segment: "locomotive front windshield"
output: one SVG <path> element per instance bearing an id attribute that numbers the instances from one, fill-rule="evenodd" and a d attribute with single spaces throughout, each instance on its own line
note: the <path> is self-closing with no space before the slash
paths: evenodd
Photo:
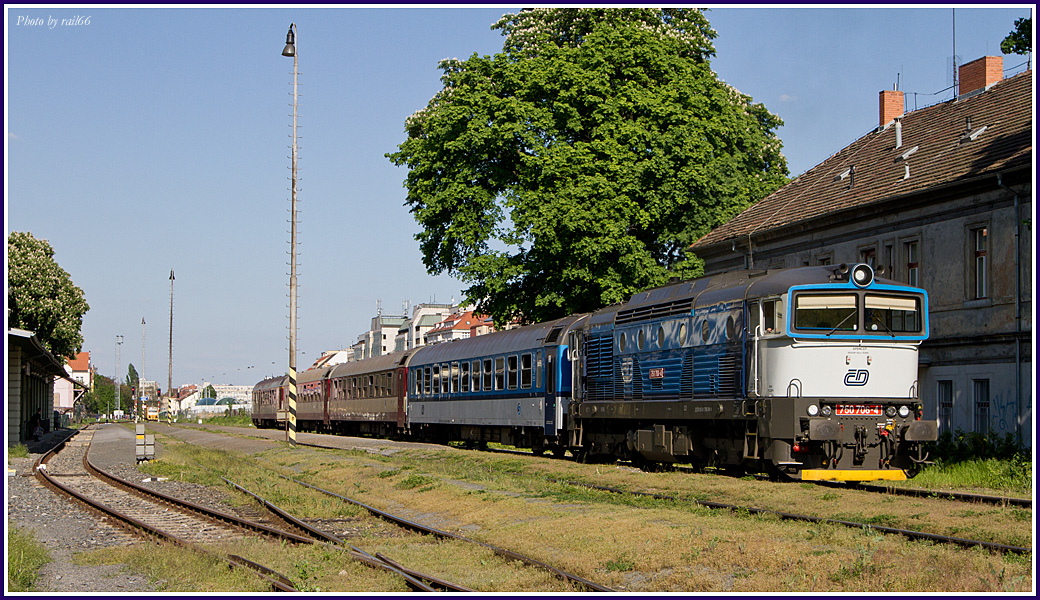
<path id="1" fill-rule="evenodd" d="M 819 335 L 852 334 L 901 336 L 906 335 L 919 335 L 923 332 L 922 299 L 919 295 L 878 294 L 874 293 L 826 293 L 800 292 L 795 297 L 792 318 L 792 330 Z"/>
<path id="2" fill-rule="evenodd" d="M 853 294 L 830 295 L 802 294 L 796 297 L 794 320 L 795 329 L 834 331 L 856 331 L 858 327 L 859 297 Z"/>
<path id="3" fill-rule="evenodd" d="M 868 331 L 894 333 L 921 333 L 920 299 L 915 297 L 886 296 L 867 294 L 865 298 L 865 326 Z"/>

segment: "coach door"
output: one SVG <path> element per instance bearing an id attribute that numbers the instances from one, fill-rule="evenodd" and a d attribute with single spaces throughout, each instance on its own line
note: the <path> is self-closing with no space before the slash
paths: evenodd
<path id="1" fill-rule="evenodd" d="M 399 430 L 403 430 L 406 426 L 405 419 L 405 400 L 408 389 L 408 371 L 407 367 L 402 365 L 398 367 L 396 371 L 397 381 L 396 391 L 397 399 L 397 407 L 396 416 L 397 426 Z M 402 358 L 402 363 L 405 361 Z"/>
<path id="2" fill-rule="evenodd" d="M 331 380 L 331 371 L 330 369 L 326 379 L 323 380 L 320 389 L 323 390 L 323 422 L 327 427 L 330 422 L 329 407 L 331 396 L 332 381 Z"/>

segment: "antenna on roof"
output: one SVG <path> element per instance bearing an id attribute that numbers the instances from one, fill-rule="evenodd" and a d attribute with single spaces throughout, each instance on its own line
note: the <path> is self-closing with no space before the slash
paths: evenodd
<path id="1" fill-rule="evenodd" d="M 953 70 L 953 83 L 954 97 L 958 96 L 958 76 L 956 48 L 956 12 L 954 7 L 952 10 L 952 28 Z"/>

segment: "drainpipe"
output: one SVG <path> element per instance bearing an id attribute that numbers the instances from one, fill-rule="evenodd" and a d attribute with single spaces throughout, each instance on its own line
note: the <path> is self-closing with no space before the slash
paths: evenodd
<path id="1" fill-rule="evenodd" d="M 1020 270 L 1021 258 L 1020 234 L 1021 230 L 1020 203 L 1019 194 L 1004 184 L 1002 178 L 1002 173 L 997 173 L 998 187 L 1014 195 L 1015 227 L 1015 290 L 1016 324 L 1015 332 L 1016 360 L 1015 382 L 1017 402 L 1017 419 L 1018 423 L 1016 428 L 1018 444 L 1020 448 L 1023 442 L 1021 429 L 1022 417 L 1022 392 L 1021 369 L 1021 274 Z"/>

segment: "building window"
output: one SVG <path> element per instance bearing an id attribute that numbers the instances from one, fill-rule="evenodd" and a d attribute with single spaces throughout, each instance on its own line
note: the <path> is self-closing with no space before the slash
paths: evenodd
<path id="1" fill-rule="evenodd" d="M 987 252 L 988 228 L 982 227 L 980 228 L 972 229 L 970 237 L 973 249 L 973 255 L 974 261 L 972 269 L 973 288 L 974 298 L 979 300 L 988 296 L 986 283 L 987 277 Z"/>
<path id="2" fill-rule="evenodd" d="M 920 268 L 919 261 L 919 241 L 912 241 L 904 243 L 904 248 L 906 260 L 906 283 L 911 286 L 919 286 L 919 272 Z"/>
<path id="3" fill-rule="evenodd" d="M 986 435 L 990 427 L 990 398 L 989 379 L 973 379 L 974 425 L 974 431 Z"/>
<path id="4" fill-rule="evenodd" d="M 877 266 L 877 255 L 876 248 L 872 247 L 868 248 L 860 249 L 859 255 L 860 263 L 869 265 L 872 269 L 876 270 Z"/>
<path id="5" fill-rule="evenodd" d="M 937 380 L 937 404 L 939 427 L 945 431 L 952 431 L 953 397 L 953 380 Z"/>

